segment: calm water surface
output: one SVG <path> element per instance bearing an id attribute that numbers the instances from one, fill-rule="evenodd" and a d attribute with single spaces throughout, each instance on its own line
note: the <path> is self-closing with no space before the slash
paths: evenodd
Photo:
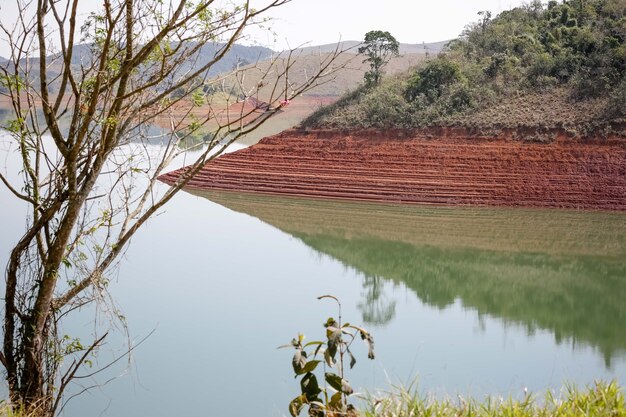
<path id="1" fill-rule="evenodd" d="M 418 380 L 421 391 L 445 395 L 519 395 L 525 387 L 532 391 L 560 388 L 563 383 L 588 384 L 599 378 L 626 381 L 626 213 L 396 206 L 305 200 L 224 193 L 181 194 L 135 238 L 110 288 L 128 321 L 133 342 L 154 333 L 132 353 L 131 360 L 118 363 L 96 382 L 115 377 L 107 384 L 75 399 L 65 410 L 65 416 L 283 416 L 298 387 L 291 374 L 291 351 L 275 349 L 301 332 L 311 339 L 323 336 L 322 322 L 336 311 L 332 303 L 316 300 L 317 296 L 330 293 L 343 300 L 345 320 L 366 325 L 376 337 L 377 360 L 366 361 L 364 345 L 357 353 L 359 362 L 349 377 L 353 386 L 372 391 Z M 0 254 L 3 264 L 22 224 L 23 212 L 3 191 Z M 65 331 L 88 334 L 94 327 L 88 316 L 75 318 Z M 122 336 L 111 338 L 101 360 L 125 350 Z"/>

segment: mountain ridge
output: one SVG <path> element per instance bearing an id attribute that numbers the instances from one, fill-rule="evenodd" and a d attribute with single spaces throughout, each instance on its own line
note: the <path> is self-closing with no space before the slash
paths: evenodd
<path id="1" fill-rule="evenodd" d="M 314 45 L 296 48 L 295 51 L 302 54 L 329 53 L 334 52 L 339 45 L 339 50 L 347 50 L 348 53 L 356 53 L 358 46 L 362 44 L 362 41 L 348 40 L 338 42 L 318 45 Z M 451 40 L 445 40 L 436 42 L 414 44 L 408 43 L 400 43 L 399 49 L 400 55 L 409 54 L 427 54 L 439 54 Z"/>

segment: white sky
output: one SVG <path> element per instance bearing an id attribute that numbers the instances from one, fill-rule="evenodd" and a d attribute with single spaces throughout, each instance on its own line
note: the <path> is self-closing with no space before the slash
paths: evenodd
<path id="1" fill-rule="evenodd" d="M 316 45 L 336 42 L 341 35 L 341 40 L 361 40 L 369 30 L 388 30 L 401 43 L 417 43 L 447 40 L 457 37 L 468 23 L 478 20 L 477 11 L 488 10 L 495 14 L 529 2 L 525 0 L 293 0 L 293 2 L 283 6 L 274 13 L 276 20 L 273 26 L 279 37 L 278 42 L 283 45 L 286 38 L 292 48 L 309 41 Z M 265 44 L 270 41 L 266 35 Z"/>
<path id="2" fill-rule="evenodd" d="M 274 10 L 271 15 L 275 19 L 271 28 L 277 33 L 276 44 L 273 36 L 265 32 L 253 32 L 259 44 L 279 50 L 288 46 L 295 47 L 308 42 L 312 45 L 332 43 L 338 40 L 361 40 L 366 32 L 373 30 L 387 30 L 401 42 L 406 43 L 432 42 L 451 39 L 459 35 L 465 25 L 478 19 L 477 12 L 483 10 L 489 10 L 495 15 L 502 11 L 528 2 L 528 0 L 292 0 L 292 2 Z M 0 19 L 6 23 L 16 18 L 15 0 L 0 0 Z M 102 0 L 79 0 L 81 7 L 85 12 L 100 5 Z M 8 56 L 8 50 L 6 42 L 0 38 L 0 56 Z M 252 0 L 257 7 L 268 0 Z"/>

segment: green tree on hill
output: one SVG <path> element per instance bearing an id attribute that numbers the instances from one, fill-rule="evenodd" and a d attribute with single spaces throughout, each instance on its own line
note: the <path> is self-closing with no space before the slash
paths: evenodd
<path id="1" fill-rule="evenodd" d="M 368 32 L 365 36 L 364 45 L 358 48 L 358 53 L 367 55 L 367 57 L 363 62 L 369 62 L 371 70 L 365 73 L 365 81 L 367 85 L 378 85 L 382 78 L 383 68 L 393 56 L 399 56 L 399 42 L 387 31 L 381 31 L 377 30 Z"/>

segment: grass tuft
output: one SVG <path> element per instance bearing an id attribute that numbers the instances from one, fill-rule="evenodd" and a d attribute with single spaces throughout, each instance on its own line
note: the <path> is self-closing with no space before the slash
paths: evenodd
<path id="1" fill-rule="evenodd" d="M 506 399 L 489 397 L 482 401 L 460 398 L 456 402 L 449 399 L 440 400 L 423 396 L 413 387 L 396 389 L 379 397 L 367 397 L 367 405 L 363 415 L 367 417 L 576 417 L 583 416 L 626 417 L 626 405 L 622 389 L 614 382 L 597 382 L 581 391 L 573 387 L 566 387 L 558 396 L 549 391 L 541 398 L 527 393 L 523 399 Z"/>
<path id="2" fill-rule="evenodd" d="M 30 412 L 25 411 L 22 407 L 13 406 L 5 400 L 0 400 L 0 417 L 39 417 L 43 415 L 42 411 L 38 408 Z"/>

